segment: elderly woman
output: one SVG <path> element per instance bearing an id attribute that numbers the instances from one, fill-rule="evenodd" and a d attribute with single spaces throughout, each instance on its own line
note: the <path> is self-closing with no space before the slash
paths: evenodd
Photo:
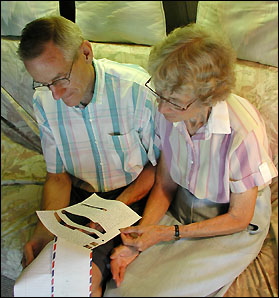
<path id="1" fill-rule="evenodd" d="M 121 236 L 125 246 L 118 247 L 112 256 L 111 266 L 114 280 L 119 288 L 113 291 L 122 296 L 208 296 L 220 296 L 258 254 L 268 231 L 270 220 L 270 192 L 269 185 L 273 177 L 277 176 L 277 171 L 272 161 L 263 119 L 255 108 L 245 99 L 231 93 L 234 82 L 234 64 L 235 56 L 232 50 L 225 42 L 215 38 L 197 24 L 193 24 L 176 29 L 164 40 L 152 48 L 149 60 L 149 72 L 152 76 L 145 85 L 158 99 L 157 132 L 161 140 L 161 155 L 156 175 L 156 180 L 139 225 L 123 229 Z M 139 252 L 144 252 L 134 262 L 132 266 L 126 271 L 127 266 Z M 164 216 L 168 209 L 172 212 L 172 216 Z M 182 239 L 176 242 L 171 240 Z"/>

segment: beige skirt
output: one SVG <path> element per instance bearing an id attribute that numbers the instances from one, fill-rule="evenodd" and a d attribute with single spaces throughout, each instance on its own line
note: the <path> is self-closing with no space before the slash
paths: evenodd
<path id="1" fill-rule="evenodd" d="M 117 289 L 113 280 L 108 283 L 104 295 L 106 297 L 198 297 L 213 296 L 218 297 L 223 296 L 236 277 L 257 257 L 268 232 L 271 214 L 270 187 L 265 187 L 258 195 L 254 215 L 247 230 L 230 235 L 195 239 L 185 238 L 178 241 L 162 242 L 142 252 L 136 260 L 128 266 L 123 283 Z M 198 200 L 185 189 L 180 188 L 172 207 L 159 223 L 163 225 L 184 224 L 201 220 L 227 212 L 228 204 L 215 204 L 207 200 Z"/>

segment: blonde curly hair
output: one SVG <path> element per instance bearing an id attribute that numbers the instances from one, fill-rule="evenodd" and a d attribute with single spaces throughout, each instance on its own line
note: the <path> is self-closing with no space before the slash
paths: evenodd
<path id="1" fill-rule="evenodd" d="M 234 70 L 234 63 L 236 59 L 235 53 L 226 40 L 222 39 L 221 37 L 217 38 L 218 33 L 210 34 L 203 27 L 195 23 L 175 29 L 161 42 L 152 47 L 149 58 L 148 65 L 148 70 L 152 77 L 152 81 L 157 92 L 161 94 L 165 92 L 170 95 L 174 92 L 182 94 L 186 94 L 192 98 L 198 98 L 200 102 L 206 105 L 213 106 L 219 101 L 225 100 L 231 91 L 235 81 Z"/>

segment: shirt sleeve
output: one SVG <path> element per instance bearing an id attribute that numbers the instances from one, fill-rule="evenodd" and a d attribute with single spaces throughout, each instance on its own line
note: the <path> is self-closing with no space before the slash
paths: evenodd
<path id="1" fill-rule="evenodd" d="M 145 101 L 145 115 L 142 120 L 142 129 L 140 135 L 141 140 L 144 147 L 147 153 L 148 159 L 152 164 L 154 166 L 156 165 L 160 154 L 159 145 L 160 147 L 160 140 L 155 128 L 155 118 L 156 104 L 155 100 L 152 99 L 151 96 L 147 96 L 146 100 Z"/>
<path id="2" fill-rule="evenodd" d="M 268 145 L 264 141 L 266 138 L 265 131 L 259 127 L 251 131 L 245 136 L 233 152 L 232 152 L 230 160 L 230 189 L 232 192 L 239 193 L 244 192 L 253 187 L 258 186 L 260 189 L 271 183 L 272 178 L 278 176 L 277 170 L 273 163 L 269 153 L 270 151 Z M 235 139 L 239 139 L 239 134 Z M 231 146 L 234 147 L 234 142 Z"/>
<path id="3" fill-rule="evenodd" d="M 65 172 L 64 165 L 56 145 L 54 137 L 50 127 L 45 113 L 38 99 L 34 98 L 33 103 L 33 107 L 39 127 L 41 143 L 42 148 L 44 157 L 46 163 L 47 171 L 51 173 L 61 173 Z"/>

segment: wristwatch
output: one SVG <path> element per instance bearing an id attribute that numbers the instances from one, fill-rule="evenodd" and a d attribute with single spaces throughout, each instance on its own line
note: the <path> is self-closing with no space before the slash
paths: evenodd
<path id="1" fill-rule="evenodd" d="M 179 226 L 178 225 L 174 225 L 175 229 L 174 240 L 179 240 L 181 238 L 180 235 L 179 230 Z"/>

